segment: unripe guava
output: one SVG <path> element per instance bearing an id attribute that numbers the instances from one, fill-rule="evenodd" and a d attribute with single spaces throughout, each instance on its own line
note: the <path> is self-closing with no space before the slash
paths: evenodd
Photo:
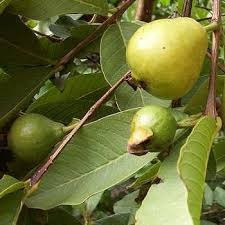
<path id="1" fill-rule="evenodd" d="M 131 154 L 141 155 L 145 154 L 149 151 L 160 151 L 167 148 L 172 142 L 174 138 L 177 127 L 177 123 L 170 110 L 170 109 L 159 106 L 154 105 L 150 105 L 144 107 L 137 111 L 132 120 L 131 125 L 131 133 L 130 137 L 128 141 L 128 152 L 133 153 Z"/>
<path id="2" fill-rule="evenodd" d="M 30 113 L 31 114 L 26 114 L 16 119 L 10 129 L 8 136 L 8 143 L 9 147 L 13 152 L 17 158 L 28 164 L 34 165 L 38 163 L 46 157 L 53 147 L 65 134 L 63 130 L 64 125 L 60 123 L 55 122 L 40 114 Z"/>
<path id="3" fill-rule="evenodd" d="M 185 17 L 170 19 L 162 19 L 154 21 L 144 25 L 136 31 L 129 41 L 126 54 L 127 61 L 131 69 L 133 78 L 140 82 L 144 89 L 145 89 L 153 95 L 165 99 L 177 99 L 185 95 L 195 83 L 199 76 L 206 52 L 208 43 L 206 30 L 201 25 L 193 19 Z"/>

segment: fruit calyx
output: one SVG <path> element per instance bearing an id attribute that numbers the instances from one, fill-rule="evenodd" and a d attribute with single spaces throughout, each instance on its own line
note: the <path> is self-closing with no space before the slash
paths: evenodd
<path id="1" fill-rule="evenodd" d="M 148 152 L 147 147 L 147 146 L 151 140 L 152 136 L 153 136 L 153 132 L 151 129 L 147 129 L 143 128 L 139 127 L 141 128 L 136 129 L 131 135 L 128 141 L 128 144 L 127 149 L 129 153 L 134 154 L 140 156 L 145 154 Z"/>

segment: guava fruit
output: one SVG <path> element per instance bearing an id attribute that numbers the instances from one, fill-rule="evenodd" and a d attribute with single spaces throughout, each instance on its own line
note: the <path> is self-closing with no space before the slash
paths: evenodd
<path id="1" fill-rule="evenodd" d="M 185 95 L 189 91 L 196 81 L 198 79 L 208 46 L 207 33 L 204 27 L 193 19 L 185 17 L 169 19 L 162 19 L 151 22 L 140 27 L 132 36 L 128 43 L 126 54 L 127 62 L 132 72 L 132 77 L 140 83 L 142 87 L 153 95 L 165 99 L 177 99 Z"/>
<path id="2" fill-rule="evenodd" d="M 35 165 L 45 158 L 51 150 L 54 145 L 66 134 L 63 129 L 64 125 L 60 123 L 55 122 L 40 114 L 30 113 L 31 114 L 26 114 L 16 119 L 12 125 L 9 132 L 8 137 L 8 145 L 17 158 L 26 163 L 31 165 Z"/>
<path id="3" fill-rule="evenodd" d="M 149 105 L 144 107 L 137 111 L 132 120 L 131 125 L 131 132 L 130 137 L 128 141 L 128 152 L 137 155 L 143 155 L 150 151 L 158 151 L 165 150 L 172 142 L 177 128 L 177 124 L 175 118 L 174 118 L 170 109 L 159 106 L 153 105 Z"/>

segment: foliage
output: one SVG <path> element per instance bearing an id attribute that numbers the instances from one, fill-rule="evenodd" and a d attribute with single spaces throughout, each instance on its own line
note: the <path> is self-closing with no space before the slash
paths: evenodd
<path id="1" fill-rule="evenodd" d="M 118 15 L 108 27 L 102 27 L 102 23 L 116 14 L 122 3 L 117 0 L 2 0 L 0 4 L 0 176 L 0 225 L 163 225 L 222 225 L 225 218 L 225 134 L 225 94 L 224 71 L 218 68 L 216 88 L 218 120 L 207 115 L 202 116 L 207 101 L 209 80 L 211 66 L 208 58 L 206 57 L 198 80 L 190 91 L 179 100 L 181 104 L 177 108 L 171 100 L 163 100 L 150 94 L 140 87 L 132 80 L 127 79 L 119 85 L 105 102 L 98 105 L 95 113 L 78 131 L 65 146 L 57 158 L 51 163 L 52 156 L 46 159 L 50 164 L 40 181 L 34 184 L 29 181 L 33 174 L 38 174 L 44 167 L 27 168 L 12 152 L 7 143 L 7 135 L 14 120 L 22 114 L 31 113 L 39 113 L 57 122 L 64 123 L 69 131 L 77 126 L 85 114 L 110 87 L 115 87 L 115 83 L 130 70 L 126 62 L 126 51 L 128 42 L 135 31 L 146 23 L 135 19 L 138 1 L 134 2 L 122 15 Z M 177 122 L 178 126 L 173 143 L 163 152 L 158 151 L 141 156 L 130 155 L 126 150 L 130 132 L 130 124 L 137 109 L 150 104 L 162 106 L 170 109 Z M 153 20 L 181 15 L 184 1 L 178 0 L 155 0 L 150 13 Z M 204 26 L 209 24 L 212 11 L 212 3 L 208 0 L 193 0 L 191 17 L 198 21 Z M 221 2 L 221 28 L 222 32 L 219 51 L 219 62 L 224 66 L 225 56 L 224 32 L 225 28 L 225 3 Z M 71 50 L 82 45 L 78 52 L 71 58 L 63 57 Z M 97 35 L 84 45 L 82 41 L 94 33 L 98 29 Z M 209 46 L 211 50 L 211 35 L 208 33 Z"/>

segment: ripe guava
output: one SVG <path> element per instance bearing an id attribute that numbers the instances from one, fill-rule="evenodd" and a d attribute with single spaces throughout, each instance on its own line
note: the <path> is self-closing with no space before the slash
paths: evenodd
<path id="1" fill-rule="evenodd" d="M 129 41 L 127 48 L 126 57 L 134 79 L 140 82 L 144 89 L 145 89 L 153 95 L 165 99 L 177 99 L 185 95 L 195 83 L 199 76 L 208 46 L 207 34 L 204 27 L 193 19 L 185 17 L 170 19 L 162 19 L 154 21 L 144 25 L 136 31 Z"/>

